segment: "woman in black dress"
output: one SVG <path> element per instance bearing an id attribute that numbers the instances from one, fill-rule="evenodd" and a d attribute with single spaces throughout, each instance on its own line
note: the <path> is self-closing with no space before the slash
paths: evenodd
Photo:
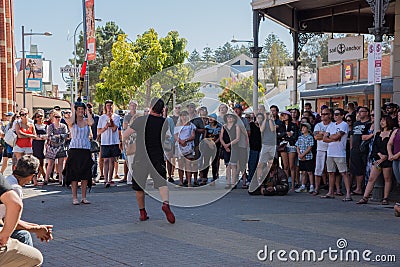
<path id="1" fill-rule="evenodd" d="M 44 115 L 41 111 L 37 111 L 34 115 L 33 117 L 35 130 L 36 130 L 37 138 L 33 139 L 32 143 L 33 155 L 40 160 L 37 178 L 35 175 L 33 179 L 34 186 L 37 186 L 37 180 L 40 176 L 41 174 L 44 179 L 46 175 L 43 165 L 44 167 L 44 158 L 45 160 L 44 150 L 45 142 L 47 138 L 47 125 L 44 124 Z"/>

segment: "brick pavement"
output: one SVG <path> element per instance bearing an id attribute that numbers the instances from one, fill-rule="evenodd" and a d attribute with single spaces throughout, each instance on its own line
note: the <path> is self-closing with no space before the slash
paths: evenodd
<path id="1" fill-rule="evenodd" d="M 292 266 L 292 262 L 279 262 L 275 256 L 274 261 L 259 262 L 256 253 L 267 245 L 269 250 L 313 249 L 318 252 L 330 247 L 337 249 L 336 243 L 339 238 L 346 238 L 349 249 L 370 250 L 375 254 L 394 254 L 400 262 L 400 249 L 398 245 L 400 218 L 393 217 L 393 210 L 376 204 L 360 206 L 353 202 L 343 203 L 340 198 L 330 200 L 322 199 L 303 193 L 279 197 L 249 196 L 245 190 L 240 189 L 234 190 L 220 200 L 204 206 L 193 208 L 173 208 L 177 218 L 176 224 L 172 225 L 168 224 L 162 212 L 160 203 L 150 197 L 146 198 L 150 221 L 140 222 L 138 218 L 138 212 L 133 191 L 126 185 L 109 188 L 98 186 L 94 187 L 88 197 L 92 205 L 72 206 L 70 190 L 56 185 L 51 185 L 44 188 L 26 187 L 25 191 L 24 210 L 23 218 L 29 221 L 54 224 L 54 240 L 45 245 L 34 238 L 35 246 L 42 251 L 45 261 L 43 266 Z M 297 266 L 398 266 L 398 262 L 385 264 L 374 262 L 330 262 L 327 257 L 321 262 L 298 263 Z"/>

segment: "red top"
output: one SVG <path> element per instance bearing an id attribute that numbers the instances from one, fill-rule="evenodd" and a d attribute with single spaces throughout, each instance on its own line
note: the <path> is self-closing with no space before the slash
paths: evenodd
<path id="1" fill-rule="evenodd" d="M 17 146 L 23 148 L 28 147 L 32 147 L 32 142 L 33 138 L 17 138 L 16 145 L 19 145 Z M 33 134 L 33 125 L 31 124 L 28 129 L 23 129 L 25 128 L 20 127 L 20 131 L 27 134 Z"/>

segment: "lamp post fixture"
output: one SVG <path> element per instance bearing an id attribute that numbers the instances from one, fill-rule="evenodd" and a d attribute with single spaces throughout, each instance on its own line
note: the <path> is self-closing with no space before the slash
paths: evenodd
<path id="1" fill-rule="evenodd" d="M 233 38 L 231 41 L 233 43 L 240 43 L 238 42 L 253 44 L 253 45 L 254 46 L 250 47 L 250 51 L 253 55 L 253 83 L 254 81 L 253 88 L 253 103 L 252 103 L 254 113 L 258 108 L 258 63 L 259 55 L 262 49 L 262 47 L 258 47 L 258 39 L 256 43 L 252 40 L 238 40 Z"/>
<path id="2" fill-rule="evenodd" d="M 85 22 L 81 21 L 76 27 L 74 31 L 74 65 L 74 69 L 78 68 L 77 67 L 76 50 L 76 37 L 78 28 Z M 75 93 L 75 95 L 78 95 L 78 88 L 77 73 L 78 72 L 74 71 Z M 100 18 L 95 18 L 95 21 L 101 22 L 103 20 Z M 71 101 L 73 101 L 73 91 L 71 87 Z M 85 54 L 86 56 L 86 51 Z"/>
<path id="3" fill-rule="evenodd" d="M 44 36 L 52 36 L 52 32 L 36 33 L 28 32 L 30 33 L 25 33 L 24 28 L 24 26 L 22 26 L 22 58 L 21 62 L 23 70 L 23 82 L 22 80 L 23 86 L 23 107 L 26 107 L 26 75 L 25 70 L 26 66 L 25 57 L 25 44 L 24 40 L 25 36 L 41 35 Z"/>

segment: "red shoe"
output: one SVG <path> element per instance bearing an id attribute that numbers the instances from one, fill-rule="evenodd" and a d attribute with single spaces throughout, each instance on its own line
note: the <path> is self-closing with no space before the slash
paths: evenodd
<path id="1" fill-rule="evenodd" d="M 165 203 L 162 206 L 162 211 L 164 212 L 169 223 L 174 224 L 175 222 L 175 217 L 171 210 L 170 209 L 169 204 Z"/>
<path id="2" fill-rule="evenodd" d="M 145 221 L 149 219 L 149 216 L 148 218 L 147 213 L 145 209 L 141 210 L 140 211 L 140 221 Z"/>

